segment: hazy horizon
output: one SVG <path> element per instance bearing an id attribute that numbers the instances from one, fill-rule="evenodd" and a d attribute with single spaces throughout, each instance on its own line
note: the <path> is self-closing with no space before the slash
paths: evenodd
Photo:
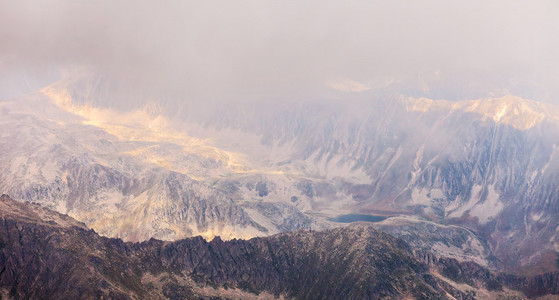
<path id="1" fill-rule="evenodd" d="M 328 98 L 342 99 L 386 89 L 419 96 L 455 99 L 508 93 L 539 100 L 555 102 L 559 79 L 559 21 L 559 3 L 552 1 L 397 1 L 393 2 L 373 1 L 334 2 L 312 1 L 300 3 L 245 1 L 232 3 L 224 1 L 198 2 L 169 1 L 164 3 L 117 1 L 2 1 L 0 9 L 0 97 L 13 97 L 37 88 L 69 70 L 72 77 L 79 70 L 102 74 L 109 85 L 124 95 L 116 100 L 132 106 L 147 101 L 195 102 L 214 101 L 297 101 Z"/>

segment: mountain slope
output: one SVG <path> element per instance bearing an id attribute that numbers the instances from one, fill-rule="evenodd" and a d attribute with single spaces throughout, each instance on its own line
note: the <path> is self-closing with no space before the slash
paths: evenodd
<path id="1" fill-rule="evenodd" d="M 168 242 L 153 239 L 139 243 L 125 243 L 121 240 L 102 237 L 75 220 L 35 204 L 18 202 L 3 194 L 0 198 L 0 294 L 4 298 L 79 299 L 101 298 L 110 299 L 214 299 L 218 298 L 267 299 L 277 298 L 316 299 L 484 299 L 533 297 L 559 294 L 559 273 L 549 273 L 531 277 L 525 277 L 493 272 L 472 262 L 460 262 L 452 258 L 438 257 L 429 251 L 412 251 L 405 242 L 378 231 L 369 226 L 354 225 L 321 232 L 301 231 L 280 234 L 264 238 L 224 241 L 218 238 L 208 242 L 200 237 Z"/>
<path id="2" fill-rule="evenodd" d="M 200 234 L 210 239 L 217 234 L 226 238 L 249 237 L 273 234 L 288 228 L 321 228 L 326 226 L 304 214 L 287 199 L 278 211 L 286 211 L 285 215 L 276 215 L 277 222 L 269 222 L 261 217 L 260 207 L 245 203 L 247 199 L 243 193 L 236 196 L 232 194 L 238 187 L 233 185 L 215 184 L 216 178 L 235 176 L 235 164 L 229 153 L 182 134 L 169 134 L 138 124 L 139 120 L 152 120 L 144 114 L 131 117 L 132 124 L 126 123 L 118 126 L 90 125 L 92 119 L 82 116 L 87 113 L 68 112 L 43 94 L 33 94 L 26 98 L 0 102 L 2 119 L 0 125 L 3 129 L 0 138 L 0 148 L 3 154 L 0 163 L 8 170 L 0 175 L 0 187 L 19 198 L 40 203 L 44 206 L 75 217 L 106 236 L 123 238 L 128 241 L 146 240 L 152 237 L 173 240 Z M 259 187 L 260 177 L 244 176 L 243 184 Z M 262 199 L 257 191 L 243 187 L 243 192 L 253 194 L 257 201 Z M 244 202 L 233 201 L 241 198 Z M 43 112 L 36 113 L 37 108 Z"/>
<path id="3" fill-rule="evenodd" d="M 554 257 L 559 245 L 556 233 L 559 226 L 557 181 L 559 162 L 556 154 L 559 143 L 559 110 L 555 106 L 511 96 L 457 102 L 401 97 L 348 101 L 343 103 L 333 102 L 307 103 L 290 107 L 269 108 L 256 106 L 254 112 L 228 107 L 208 117 L 185 114 L 187 118 L 202 122 L 209 120 L 221 120 L 215 127 L 241 130 L 264 137 L 263 142 L 272 148 L 285 143 L 295 150 L 290 159 L 277 164 L 287 168 L 300 169 L 316 178 L 328 178 L 331 184 L 348 196 L 340 213 L 405 214 L 418 215 L 436 222 L 463 226 L 478 233 L 486 240 L 497 257 L 511 270 L 519 270 L 525 267 L 537 267 L 540 272 L 557 270 Z M 366 178 L 359 182 L 342 180 L 346 175 L 336 178 L 334 174 L 348 174 L 339 169 L 351 170 L 353 174 L 364 173 Z M 316 210 L 329 214 L 328 205 L 316 205 Z"/>
<path id="4" fill-rule="evenodd" d="M 0 285 L 5 293 L 11 297 L 71 298 L 111 298 L 116 299 L 139 298 L 195 298 L 236 292 L 238 297 L 249 297 L 253 293 L 272 294 L 298 298 L 355 299 L 400 298 L 404 296 L 433 299 L 446 298 L 445 291 L 429 273 L 428 268 L 416 260 L 405 243 L 368 227 L 357 226 L 322 232 L 302 231 L 248 240 L 233 240 L 225 243 L 218 238 L 209 243 L 199 237 L 177 241 L 172 243 L 155 240 L 139 243 L 124 243 L 118 239 L 103 238 L 67 217 L 32 204 L 18 203 L 4 195 L 0 199 L 1 228 L 0 233 Z M 217 289 L 207 288 L 209 284 Z"/>
<path id="5" fill-rule="evenodd" d="M 512 96 L 453 102 L 449 101 L 386 96 L 340 101 L 310 101 L 302 103 L 230 103 L 219 106 L 152 107 L 124 112 L 94 106 L 96 84 L 77 80 L 58 82 L 23 98 L 0 102 L 1 152 L 0 162 L 8 171 L 0 175 L 0 188 L 17 198 L 36 202 L 72 216 L 104 235 L 134 241 L 156 238 L 174 240 L 199 234 L 209 239 L 218 234 L 225 239 L 263 236 L 296 229 L 321 229 L 340 226 L 327 220 L 341 214 L 361 213 L 391 216 L 416 216 L 462 232 L 475 239 L 485 260 L 494 255 L 497 263 L 511 270 L 540 273 L 557 270 L 559 211 L 558 159 L 556 154 L 559 143 L 558 110 L 555 106 Z M 448 235 L 466 237 L 458 232 Z"/>

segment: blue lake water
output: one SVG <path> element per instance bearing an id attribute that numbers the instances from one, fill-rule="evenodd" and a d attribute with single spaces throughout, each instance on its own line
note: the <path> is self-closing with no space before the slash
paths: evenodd
<path id="1" fill-rule="evenodd" d="M 349 223 L 361 221 L 372 222 L 379 222 L 384 220 L 388 218 L 384 216 L 369 215 L 365 214 L 348 214 L 346 215 L 340 215 L 336 217 L 332 218 L 329 218 L 330 221 L 342 223 Z"/>

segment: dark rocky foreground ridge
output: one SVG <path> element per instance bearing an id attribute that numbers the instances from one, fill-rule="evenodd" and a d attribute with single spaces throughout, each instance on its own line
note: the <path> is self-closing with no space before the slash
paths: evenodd
<path id="1" fill-rule="evenodd" d="M 166 242 L 153 239 L 142 243 L 125 243 L 121 240 L 102 237 L 73 219 L 34 204 L 17 202 L 4 195 L 0 199 L 0 294 L 1 298 L 29 299 L 173 299 L 277 297 L 305 299 L 375 299 L 379 298 L 458 299 L 474 299 L 484 290 L 488 296 L 507 295 L 524 295 L 517 291 L 508 292 L 508 288 L 520 290 L 532 297 L 559 292 L 559 277 L 556 273 L 530 278 L 494 274 L 476 264 L 460 263 L 452 259 L 437 258 L 428 253 L 413 253 L 405 242 L 364 225 L 352 226 L 319 232 L 301 231 L 248 240 L 234 240 L 225 242 L 218 238 L 210 242 L 198 237 L 171 242 Z M 458 284 L 470 286 L 471 290 L 460 289 Z"/>

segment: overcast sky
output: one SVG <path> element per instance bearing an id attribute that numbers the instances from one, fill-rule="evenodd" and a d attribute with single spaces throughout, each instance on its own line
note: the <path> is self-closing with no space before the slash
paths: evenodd
<path id="1" fill-rule="evenodd" d="M 422 86 L 421 80 L 426 79 L 425 90 L 436 88 L 429 86 L 440 79 L 447 88 L 465 88 L 456 82 L 481 79 L 495 89 L 507 89 L 517 93 L 553 96 L 559 89 L 559 1 L 250 1 L 87 1 L 83 0 L 51 1 L 0 1 L 0 89 L 14 89 L 14 82 L 21 83 L 21 78 L 42 83 L 53 71 L 85 67 L 107 75 L 125 90 L 149 90 L 151 94 L 168 93 L 181 100 L 200 101 L 206 99 L 301 99 L 334 95 L 341 98 L 407 80 Z"/>

